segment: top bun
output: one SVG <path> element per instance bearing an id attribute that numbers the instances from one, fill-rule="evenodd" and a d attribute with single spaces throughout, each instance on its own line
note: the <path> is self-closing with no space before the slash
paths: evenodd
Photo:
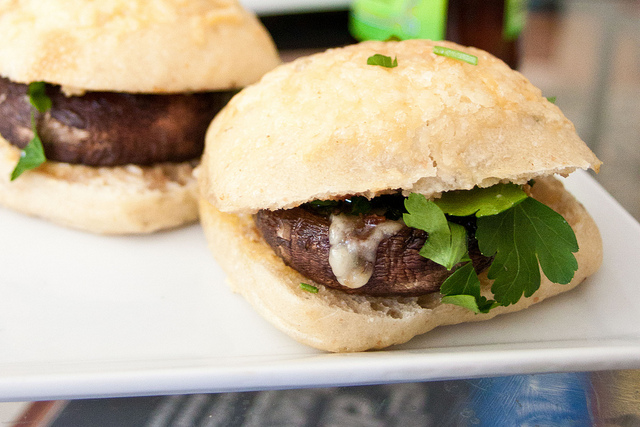
<path id="1" fill-rule="evenodd" d="M 488 186 L 505 181 L 523 183 L 534 177 L 556 173 L 567 174 L 578 168 L 599 168 L 600 162 L 577 135 L 573 124 L 524 77 L 487 52 L 447 42 L 409 40 L 400 42 L 366 42 L 306 57 L 281 66 L 264 76 L 259 83 L 243 90 L 218 115 L 207 132 L 205 153 L 201 169 L 202 196 L 223 212 L 250 212 L 262 209 L 290 208 L 315 199 L 330 199 L 348 195 L 373 196 L 396 189 L 432 196 L 444 191 Z M 478 56 L 478 66 L 432 53 L 436 44 Z M 367 65 L 367 59 L 375 53 L 398 59 L 396 68 Z"/>
<path id="2" fill-rule="evenodd" d="M 218 90 L 241 87 L 254 82 L 263 74 L 280 62 L 272 40 L 255 16 L 241 7 L 236 0 L 123 0 L 101 1 L 69 0 L 27 0 L 18 2 L 0 2 L 0 25 L 2 32 L 0 43 L 0 75 L 20 83 L 43 81 L 79 90 L 131 92 L 136 93 L 163 93 Z"/>

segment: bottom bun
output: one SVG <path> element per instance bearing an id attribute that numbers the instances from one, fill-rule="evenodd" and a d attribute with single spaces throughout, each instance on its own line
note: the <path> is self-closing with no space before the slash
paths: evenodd
<path id="1" fill-rule="evenodd" d="M 530 298 L 522 298 L 518 303 L 505 307 L 498 307 L 485 314 L 476 314 L 462 307 L 441 303 L 439 293 L 416 297 L 371 297 L 348 294 L 314 283 L 286 265 L 261 238 L 251 216 L 233 215 L 220 212 L 206 201 L 200 199 L 200 217 L 212 252 L 228 276 L 228 281 L 233 290 L 243 295 L 263 317 L 298 341 L 319 349 L 335 352 L 364 351 L 370 349 L 379 349 L 405 342 L 438 326 L 491 319 L 497 315 L 521 310 L 548 297 L 570 290 L 598 269 L 602 261 L 602 242 L 597 226 L 581 204 L 565 190 L 561 182 L 552 177 L 537 179 L 531 195 L 564 216 L 575 232 L 580 248 L 576 256 L 579 266 L 571 283 L 564 285 L 550 283 L 543 274 L 540 289 Z M 484 271 L 480 276 L 484 295 L 490 297 L 490 284 Z M 300 282 L 311 284 L 318 288 L 318 293 L 311 293 L 300 289 Z"/>
<path id="2" fill-rule="evenodd" d="M 16 211 L 50 220 L 61 225 L 101 234 L 123 234 L 146 233 L 180 226 L 197 220 L 197 182 L 193 175 L 194 164 L 189 162 L 148 166 L 93 167 L 48 161 L 36 169 L 25 172 L 14 181 L 10 181 L 10 176 L 20 157 L 20 151 L 0 137 L 0 204 Z"/>

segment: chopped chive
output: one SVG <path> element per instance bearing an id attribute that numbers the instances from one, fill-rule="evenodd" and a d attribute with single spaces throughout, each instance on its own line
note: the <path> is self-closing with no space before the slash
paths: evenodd
<path id="1" fill-rule="evenodd" d="M 469 64 L 476 65 L 478 64 L 478 57 L 467 53 L 456 50 L 441 46 L 433 46 L 433 53 L 438 55 L 447 57 L 469 63 Z"/>
<path id="2" fill-rule="evenodd" d="M 379 54 L 375 54 L 367 59 L 367 65 L 373 65 L 382 66 L 388 68 L 393 68 L 398 66 L 397 57 L 395 57 L 392 61 L 391 57 Z"/>
<path id="3" fill-rule="evenodd" d="M 551 97 L 546 97 L 547 100 L 552 103 L 555 104 L 556 100 L 556 96 L 549 96 Z"/>
<path id="4" fill-rule="evenodd" d="M 318 288 L 314 286 L 304 283 L 300 283 L 300 289 L 312 293 L 318 293 Z"/>

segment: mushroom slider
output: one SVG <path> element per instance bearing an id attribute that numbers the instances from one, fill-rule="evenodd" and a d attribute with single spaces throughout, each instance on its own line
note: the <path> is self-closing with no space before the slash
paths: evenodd
<path id="1" fill-rule="evenodd" d="M 4 29 L 0 47 L 0 204 L 20 212 L 45 218 L 60 224 L 97 233 L 143 233 L 175 227 L 197 220 L 197 183 L 192 173 L 202 154 L 206 130 L 212 119 L 238 89 L 254 82 L 280 62 L 271 38 L 254 15 L 244 9 L 234 0 L 193 0 L 125 1 L 35 0 L 15 2 L 0 1 L 0 26 Z"/>
<path id="2" fill-rule="evenodd" d="M 410 40 L 399 42 L 366 42 L 294 60 L 266 74 L 259 83 L 243 90 L 217 115 L 207 133 L 200 173 L 200 217 L 212 251 L 227 275 L 229 284 L 273 324 L 301 342 L 328 351 L 363 351 L 402 343 L 437 326 L 485 319 L 524 308 L 575 286 L 597 270 L 602 260 L 602 240 L 593 219 L 553 175 L 566 175 L 578 168 L 599 170 L 600 162 L 579 137 L 570 121 L 523 76 L 484 51 L 443 41 Z"/>

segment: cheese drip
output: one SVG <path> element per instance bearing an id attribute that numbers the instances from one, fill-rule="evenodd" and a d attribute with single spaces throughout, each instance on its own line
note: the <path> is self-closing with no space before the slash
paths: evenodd
<path id="1" fill-rule="evenodd" d="M 403 226 L 402 222 L 388 220 L 381 223 L 362 226 L 362 218 L 352 215 L 340 214 L 331 216 L 331 223 L 329 229 L 329 241 L 330 245 L 329 258 L 329 263 L 338 282 L 342 285 L 353 289 L 362 287 L 368 282 L 372 275 L 375 262 L 377 249 L 381 241 L 397 233 Z"/>

